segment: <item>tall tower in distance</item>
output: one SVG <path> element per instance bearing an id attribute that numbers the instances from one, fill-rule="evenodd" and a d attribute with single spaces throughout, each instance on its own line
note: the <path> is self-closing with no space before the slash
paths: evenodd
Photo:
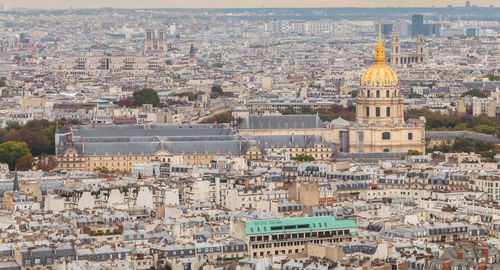
<path id="1" fill-rule="evenodd" d="M 394 65 L 399 65 L 400 63 L 401 46 L 400 35 L 394 27 L 393 32 L 392 30 L 391 43 L 390 58 L 389 62 Z"/>
<path id="2" fill-rule="evenodd" d="M 416 38 L 416 54 L 418 58 L 416 62 L 418 63 L 422 63 L 425 56 L 424 52 L 425 44 L 423 35 L 418 35 Z"/>
<path id="3" fill-rule="evenodd" d="M 167 51 L 166 33 L 165 29 L 147 29 L 145 33 L 144 54 L 145 55 L 158 55 L 163 53 Z"/>
<path id="4" fill-rule="evenodd" d="M 412 37 L 416 37 L 418 35 L 423 35 L 424 33 L 423 15 L 413 15 L 412 18 Z"/>

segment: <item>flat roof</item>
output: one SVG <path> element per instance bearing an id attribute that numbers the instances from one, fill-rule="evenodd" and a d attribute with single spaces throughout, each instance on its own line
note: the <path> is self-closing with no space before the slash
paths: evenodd
<path id="1" fill-rule="evenodd" d="M 355 220 L 337 220 L 332 216 L 320 216 L 316 217 L 309 217 L 289 218 L 277 219 L 259 220 L 247 221 L 245 224 L 245 234 L 248 235 L 256 234 L 275 233 L 289 232 L 302 231 L 325 230 L 333 229 L 356 228 L 357 224 Z"/>

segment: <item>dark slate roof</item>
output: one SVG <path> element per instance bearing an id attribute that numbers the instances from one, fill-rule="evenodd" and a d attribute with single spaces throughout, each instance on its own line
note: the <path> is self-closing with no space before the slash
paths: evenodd
<path id="1" fill-rule="evenodd" d="M 207 136 L 230 135 L 236 134 L 236 131 L 230 128 L 226 125 L 220 124 L 216 126 L 208 124 L 184 125 L 162 125 L 157 125 L 97 125 L 93 126 L 89 125 L 75 126 L 71 126 L 74 140 L 79 137 L 87 138 L 96 137 L 102 138 L 103 137 L 169 137 L 188 136 Z"/>
<path id="2" fill-rule="evenodd" d="M 240 129 L 266 129 L 264 130 L 273 129 L 318 129 L 325 128 L 325 126 L 321 120 L 317 115 L 265 115 L 261 116 L 253 115 L 245 118 L 241 124 Z"/>
<path id="3" fill-rule="evenodd" d="M 129 153 L 136 154 L 152 155 L 157 152 L 163 150 L 173 154 L 190 154 L 194 153 L 201 154 L 244 154 L 253 141 L 245 140 L 215 140 L 209 141 L 202 138 L 198 140 L 186 141 L 145 142 L 135 142 L 131 143 L 115 142 L 84 143 L 83 148 L 81 143 L 75 142 L 74 146 L 80 154 L 87 155 L 128 155 Z"/>
<path id="4" fill-rule="evenodd" d="M 426 139 L 436 139 L 441 140 L 450 139 L 454 139 L 462 137 L 464 138 L 477 139 L 489 142 L 496 144 L 500 144 L 500 138 L 494 137 L 496 136 L 481 133 L 466 131 L 430 131 L 425 134 Z"/>

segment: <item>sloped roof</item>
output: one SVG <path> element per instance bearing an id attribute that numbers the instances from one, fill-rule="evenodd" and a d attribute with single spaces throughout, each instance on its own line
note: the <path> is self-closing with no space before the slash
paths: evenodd
<path id="1" fill-rule="evenodd" d="M 318 115 L 265 115 L 261 116 L 253 115 L 244 119 L 240 126 L 240 129 L 258 129 L 262 130 L 275 129 L 321 129 L 325 127 Z"/>

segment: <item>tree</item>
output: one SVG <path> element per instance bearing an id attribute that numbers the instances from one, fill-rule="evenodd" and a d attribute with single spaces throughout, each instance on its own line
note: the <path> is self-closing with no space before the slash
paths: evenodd
<path id="1" fill-rule="evenodd" d="M 211 89 L 210 99 L 214 99 L 224 95 L 224 92 L 221 86 L 219 85 L 213 85 Z"/>
<path id="2" fill-rule="evenodd" d="M 409 95 L 410 100 L 411 99 L 415 99 L 422 98 L 423 96 L 423 95 L 413 92 Z"/>
<path id="3" fill-rule="evenodd" d="M 354 90 L 350 92 L 351 97 L 354 98 L 355 98 L 359 95 L 359 91 L 358 90 Z"/>
<path id="4" fill-rule="evenodd" d="M 329 109 L 322 109 L 318 110 L 318 115 L 322 121 L 327 121 L 329 122 L 339 117 L 349 121 L 354 121 L 355 119 L 355 110 L 354 106 L 349 106 L 346 108 L 340 105 L 333 104 Z"/>
<path id="5" fill-rule="evenodd" d="M 313 110 L 311 106 L 302 106 L 301 108 L 301 112 L 304 114 L 313 114 L 317 112 L 314 109 Z"/>
<path id="6" fill-rule="evenodd" d="M 292 160 L 304 162 L 305 161 L 312 161 L 316 160 L 312 156 L 303 154 L 300 154 L 290 158 Z"/>
<path id="7" fill-rule="evenodd" d="M 417 155 L 421 155 L 422 153 L 417 150 L 408 150 L 407 155 L 410 156 Z"/>
<path id="8" fill-rule="evenodd" d="M 21 128 L 21 126 L 18 122 L 14 121 L 9 121 L 8 123 L 7 121 L 7 125 L 6 127 L 8 131 L 13 130 L 17 130 Z"/>
<path id="9" fill-rule="evenodd" d="M 40 156 L 37 165 L 36 163 L 37 169 L 47 172 L 51 171 L 57 168 L 58 163 L 56 158 L 52 155 L 48 155 L 44 153 Z"/>
<path id="10" fill-rule="evenodd" d="M 467 91 L 461 95 L 462 97 L 469 96 L 481 98 L 486 98 L 487 96 L 487 95 L 483 93 L 480 89 L 476 88 L 473 89 L 468 91 Z"/>
<path id="11" fill-rule="evenodd" d="M 150 104 L 155 107 L 158 107 L 160 102 L 159 96 L 155 90 L 150 88 L 145 88 L 138 90 L 134 91 L 133 96 L 133 105 L 137 107 L 137 106 L 141 106 L 144 104 Z"/>
<path id="12" fill-rule="evenodd" d="M 29 153 L 20 158 L 16 163 L 16 168 L 19 170 L 24 171 L 31 170 L 31 169 L 33 165 L 33 159 L 31 154 Z"/>
<path id="13" fill-rule="evenodd" d="M 5 87 L 6 85 L 6 84 L 5 80 L 0 80 L 0 87 Z"/>
<path id="14" fill-rule="evenodd" d="M 95 167 L 93 170 L 97 172 L 104 173 L 108 174 L 112 172 L 108 169 L 109 168 L 102 166 L 104 167 Z"/>
<path id="15" fill-rule="evenodd" d="M 235 121 L 235 119 L 231 114 L 227 112 L 223 112 L 223 113 L 216 114 L 211 117 L 207 118 L 202 121 L 202 123 L 231 123 Z"/>
<path id="16" fill-rule="evenodd" d="M 117 105 L 121 106 L 122 107 L 127 107 L 129 108 L 134 106 L 134 97 L 126 97 L 117 101 Z"/>
<path id="17" fill-rule="evenodd" d="M 283 115 L 287 115 L 296 114 L 296 113 L 295 109 L 291 106 L 287 106 L 284 110 L 280 110 L 280 113 Z"/>
<path id="18" fill-rule="evenodd" d="M 37 156 L 48 151 L 49 149 L 50 143 L 43 132 L 41 130 L 35 129 L 22 128 L 18 130 L 10 132 L 3 138 L 7 141 L 12 141 L 25 142 L 30 150 L 30 152 Z"/>
<path id="19" fill-rule="evenodd" d="M 26 143 L 24 142 L 8 141 L 1 144 L 0 145 L 0 162 L 2 163 L 6 163 L 9 165 L 9 169 L 11 170 L 15 170 L 16 165 L 19 160 L 20 159 L 26 155 L 30 155 L 31 157 L 31 154 Z"/>

